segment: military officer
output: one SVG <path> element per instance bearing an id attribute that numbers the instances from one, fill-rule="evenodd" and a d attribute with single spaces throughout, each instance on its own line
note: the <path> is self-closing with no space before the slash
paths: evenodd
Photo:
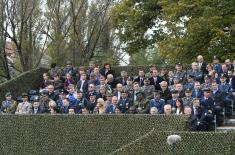
<path id="1" fill-rule="evenodd" d="M 182 98 L 184 106 L 190 106 L 191 108 L 193 100 L 192 94 L 192 90 L 190 89 L 186 89 L 185 92 L 185 97 Z"/>
<path id="2" fill-rule="evenodd" d="M 138 91 L 137 95 L 136 93 L 137 99 L 134 103 L 134 105 L 136 108 L 138 113 L 143 113 L 141 114 L 146 113 L 150 110 L 148 109 L 149 107 L 149 100 L 144 97 L 144 93 L 140 91 L 139 93 Z"/>
<path id="3" fill-rule="evenodd" d="M 12 99 L 12 96 L 10 92 L 8 92 L 5 94 L 5 98 L 6 100 L 2 102 L 1 108 L 1 112 L 4 113 L 11 114 L 15 114 L 16 109 L 17 107 L 17 103 L 16 101 Z"/>

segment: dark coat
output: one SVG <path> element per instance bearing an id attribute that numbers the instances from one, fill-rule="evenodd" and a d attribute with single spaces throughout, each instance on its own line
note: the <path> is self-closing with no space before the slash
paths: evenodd
<path id="1" fill-rule="evenodd" d="M 149 78 L 150 82 L 150 85 L 154 85 L 155 86 L 155 90 L 160 90 L 161 88 L 159 83 L 163 81 L 163 79 L 159 76 L 157 76 L 157 80 L 155 84 L 154 79 L 153 77 Z"/>
<path id="2" fill-rule="evenodd" d="M 83 85 L 82 88 L 83 91 L 81 91 L 86 93 L 88 90 L 88 80 L 85 80 Z M 80 81 L 82 80 L 78 81 L 77 86 L 77 90 L 80 90 L 81 89 L 82 81 Z"/>
<path id="3" fill-rule="evenodd" d="M 138 76 L 134 81 L 134 82 L 138 82 L 140 85 L 141 88 L 144 84 L 144 77 L 141 81 L 141 78 Z"/>

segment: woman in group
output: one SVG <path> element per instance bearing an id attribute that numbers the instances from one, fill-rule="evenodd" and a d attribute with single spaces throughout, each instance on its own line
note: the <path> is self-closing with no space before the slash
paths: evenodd
<path id="1" fill-rule="evenodd" d="M 178 98 L 176 101 L 176 108 L 175 108 L 172 110 L 174 114 L 179 115 L 185 114 L 184 113 L 184 107 L 182 99 Z"/>

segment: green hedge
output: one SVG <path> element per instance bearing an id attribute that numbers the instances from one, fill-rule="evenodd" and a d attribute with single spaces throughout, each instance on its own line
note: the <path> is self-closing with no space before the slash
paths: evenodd
<path id="1" fill-rule="evenodd" d="M 0 101 L 3 101 L 5 97 L 4 96 L 6 92 L 11 91 L 14 96 L 12 97 L 15 97 L 19 95 L 23 92 L 27 92 L 31 89 L 38 89 L 41 81 L 42 81 L 42 75 L 43 73 L 48 71 L 48 69 L 44 68 L 39 68 L 23 73 L 17 77 L 13 79 L 0 84 Z"/>
<path id="2" fill-rule="evenodd" d="M 117 149 L 123 145 L 130 142 L 152 130 L 153 128 L 159 131 L 180 131 L 185 130 L 185 118 L 183 117 L 158 115 L 153 116 L 149 115 L 82 115 L 78 116 L 74 115 L 33 115 L 0 115 L 0 152 L 3 154 L 105 154 L 110 153 Z"/>

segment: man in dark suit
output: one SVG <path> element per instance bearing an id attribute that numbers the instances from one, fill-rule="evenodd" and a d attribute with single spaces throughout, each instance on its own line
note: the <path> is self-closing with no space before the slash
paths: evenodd
<path id="1" fill-rule="evenodd" d="M 211 91 L 209 88 L 207 89 L 202 90 L 204 91 L 204 97 L 200 99 L 201 106 L 204 110 L 203 109 L 203 114 L 206 113 L 212 113 L 214 106 L 214 100 L 211 96 Z"/>
<path id="2" fill-rule="evenodd" d="M 212 96 L 215 102 L 215 105 L 219 105 L 220 107 L 224 107 L 224 103 L 226 95 L 225 93 L 220 91 L 218 87 L 218 84 L 216 82 L 212 82 L 212 88 L 211 86 L 212 90 Z"/>
<path id="3" fill-rule="evenodd" d="M 235 90 L 235 80 L 234 71 L 232 70 L 228 70 L 228 74 L 227 83 L 229 83 L 232 87 L 233 93 Z"/>
<path id="4" fill-rule="evenodd" d="M 139 71 L 139 75 L 138 76 L 134 81 L 134 82 L 138 82 L 141 88 L 144 84 L 144 81 L 145 73 L 143 69 L 140 69 Z"/>
<path id="5" fill-rule="evenodd" d="M 80 79 L 77 83 L 77 91 L 80 91 L 86 93 L 88 90 L 88 82 L 87 77 L 85 73 L 84 72 L 81 76 L 81 81 Z"/>
<path id="6" fill-rule="evenodd" d="M 203 90 L 202 92 L 200 82 L 196 81 L 194 84 L 194 87 L 192 91 L 192 97 L 195 98 L 202 98 L 203 96 Z"/>
<path id="7" fill-rule="evenodd" d="M 198 99 L 194 99 L 192 103 L 192 114 L 195 118 L 200 119 L 202 115 L 202 111 L 203 111 L 200 105 L 200 100 Z"/>
<path id="8" fill-rule="evenodd" d="M 40 97 L 38 96 L 34 96 L 32 100 L 32 109 L 30 111 L 31 114 L 39 114 L 43 113 L 43 112 L 39 105 L 41 104 L 39 103 Z"/>
<path id="9" fill-rule="evenodd" d="M 155 90 L 160 90 L 161 89 L 160 84 L 160 82 L 164 81 L 163 80 L 159 75 L 159 73 L 157 69 L 155 69 L 151 72 L 153 72 L 152 75 L 152 76 L 153 77 L 149 78 L 150 82 L 150 85 L 154 85 L 155 86 Z"/>
<path id="10" fill-rule="evenodd" d="M 173 90 L 171 93 L 171 99 L 167 100 L 166 104 L 170 104 L 172 108 L 176 108 L 176 99 L 177 101 L 179 94 L 178 96 L 178 91 L 177 90 Z"/>

